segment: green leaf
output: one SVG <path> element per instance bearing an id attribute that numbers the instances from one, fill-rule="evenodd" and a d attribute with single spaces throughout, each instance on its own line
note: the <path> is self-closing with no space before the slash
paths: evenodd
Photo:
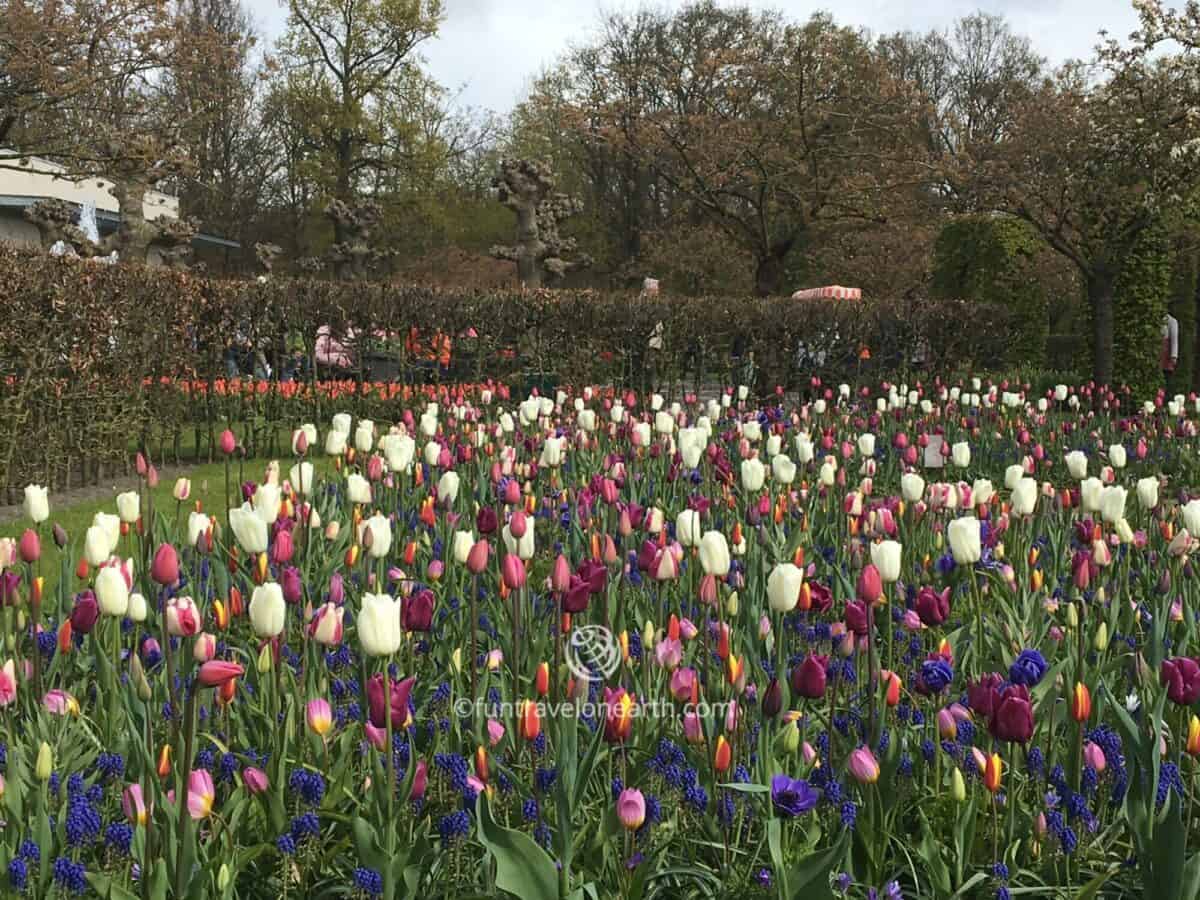
<path id="1" fill-rule="evenodd" d="M 382 873 L 387 866 L 388 861 L 379 841 L 374 827 L 361 817 L 356 817 L 353 822 L 352 827 L 357 852 L 362 864 Z"/>
<path id="2" fill-rule="evenodd" d="M 808 856 L 805 860 L 788 874 L 787 884 L 790 897 L 806 900 L 821 900 L 834 897 L 829 884 L 829 875 L 844 853 L 845 831 L 842 836 L 827 850 L 823 853 Z"/>
<path id="3" fill-rule="evenodd" d="M 768 786 L 764 785 L 748 783 L 728 783 L 718 785 L 719 788 L 731 790 L 737 792 L 751 794 L 760 794 L 769 793 L 770 790 Z"/>
<path id="4" fill-rule="evenodd" d="M 1075 897 L 1075 900 L 1094 900 L 1098 895 L 1099 890 L 1111 877 L 1111 872 L 1101 872 L 1086 884 Z"/>
<path id="5" fill-rule="evenodd" d="M 552 860 L 527 834 L 501 826 L 493 820 L 485 795 L 481 794 L 477 800 L 478 831 L 480 840 L 496 860 L 496 887 L 525 900 L 558 900 L 557 872 Z"/>

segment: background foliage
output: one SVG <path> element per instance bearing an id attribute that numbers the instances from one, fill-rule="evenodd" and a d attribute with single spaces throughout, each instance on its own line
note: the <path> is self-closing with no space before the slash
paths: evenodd
<path id="1" fill-rule="evenodd" d="M 498 380 L 523 393 L 538 384 L 645 383 L 652 375 L 665 383 L 702 389 L 746 380 L 762 389 L 808 387 L 815 376 L 835 382 L 859 373 L 946 370 L 955 366 L 994 367 L 1004 361 L 1010 316 L 1003 308 L 954 300 L 807 302 L 739 297 L 642 297 L 585 290 L 524 292 L 512 290 L 460 291 L 368 281 L 350 283 L 276 278 L 259 281 L 228 281 L 139 266 L 106 266 L 1 250 L 0 301 L 7 313 L 0 322 L 0 486 L 44 481 L 56 486 L 96 478 L 104 465 L 123 465 L 132 446 L 157 446 L 168 457 L 186 443 L 212 458 L 213 440 L 226 421 L 242 423 L 249 452 L 277 453 L 278 425 L 325 420 L 336 406 L 366 417 L 383 416 L 385 401 L 425 376 L 399 339 L 415 327 L 424 335 L 457 334 L 451 370 L 434 375 L 450 383 Z M 317 384 L 314 369 L 307 382 L 227 384 L 222 359 L 227 340 L 238 326 L 273 359 L 288 332 L 303 335 L 310 355 L 322 325 L 341 336 L 365 371 L 371 354 L 386 349 L 400 365 L 399 382 Z M 665 338 L 663 351 L 650 351 L 647 339 L 661 322 Z M 797 349 L 803 341 L 810 354 L 798 362 Z M 370 376 L 356 370 L 343 378 Z"/>

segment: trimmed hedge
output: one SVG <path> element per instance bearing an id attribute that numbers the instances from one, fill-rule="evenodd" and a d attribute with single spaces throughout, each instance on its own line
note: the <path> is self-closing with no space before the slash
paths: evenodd
<path id="1" fill-rule="evenodd" d="M 1002 305 L 1012 310 L 1015 320 L 1011 345 L 1006 361 L 1011 364 L 1042 365 L 1046 359 L 1046 345 L 1049 328 L 1048 299 L 1034 269 L 1034 258 L 1045 246 L 1031 226 L 1013 217 L 971 216 L 955 220 L 942 229 L 934 246 L 933 296 L 966 298 L 977 303 Z"/>
<path id="2" fill-rule="evenodd" d="M 1115 383 L 1129 385 L 1136 399 L 1150 399 L 1163 384 L 1160 358 L 1162 343 L 1161 329 L 1163 317 L 1167 310 L 1171 281 L 1170 245 L 1167 233 L 1160 223 L 1144 229 L 1124 258 L 1115 288 L 1114 313 L 1113 376 Z M 1182 344 L 1184 330 L 1180 327 L 1180 340 Z"/>
<path id="3" fill-rule="evenodd" d="M 275 453 L 278 427 L 325 420 L 339 408 L 386 421 L 395 419 L 397 386 L 317 385 L 311 369 L 307 384 L 233 386 L 224 384 L 223 352 L 230 335 L 239 327 L 272 358 L 281 357 L 288 334 L 300 336 L 311 357 L 318 328 L 329 325 L 338 335 L 387 335 L 401 382 L 426 377 L 405 354 L 403 337 L 415 326 L 423 334 L 478 335 L 455 341 L 453 370 L 442 377 L 455 382 L 497 380 L 522 393 L 532 384 L 681 385 L 710 386 L 734 383 L 752 370 L 759 389 L 808 385 L 812 376 L 837 381 L 920 367 L 938 372 L 952 365 L 994 367 L 1003 362 L 1013 320 L 1002 308 L 953 300 L 843 302 L 714 297 L 690 298 L 570 291 L 450 292 L 422 286 L 372 282 L 339 283 L 309 280 L 221 281 L 157 268 L 63 260 L 0 248 L 0 459 L 0 487 L 36 480 L 56 486 L 95 480 L 104 466 L 126 466 L 132 447 L 158 447 L 159 457 L 187 442 L 211 456 L 216 433 L 228 423 L 238 423 L 251 452 Z M 345 339 L 361 359 L 378 341 Z M 649 350 L 648 338 L 661 321 L 664 350 Z M 798 366 L 796 350 L 802 341 L 813 352 Z"/>
<path id="4" fill-rule="evenodd" d="M 1171 274 L 1170 301 L 1169 310 L 1178 321 L 1179 331 L 1179 354 L 1177 366 L 1168 386 L 1173 393 L 1187 393 L 1192 390 L 1195 367 L 1196 301 L 1198 270 L 1200 263 L 1197 252 L 1186 246 L 1177 246 L 1173 255 Z"/>

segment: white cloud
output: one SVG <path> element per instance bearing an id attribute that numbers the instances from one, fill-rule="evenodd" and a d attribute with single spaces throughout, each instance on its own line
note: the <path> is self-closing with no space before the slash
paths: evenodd
<path id="1" fill-rule="evenodd" d="M 461 87 L 460 104 L 506 112 L 523 95 L 531 79 L 555 60 L 570 43 L 585 40 L 605 11 L 634 11 L 641 3 L 581 0 L 446 0 L 446 18 L 438 37 L 421 48 L 433 77 L 453 91 Z M 1029 36 L 1037 50 L 1054 62 L 1090 55 L 1102 28 L 1122 39 L 1136 26 L 1136 16 L 1128 0 L 952 0 L 939 4 L 877 0 L 846 0 L 834 11 L 837 22 L 865 28 L 876 34 L 905 30 L 921 31 L 948 27 L 955 19 L 980 9 L 1004 16 L 1017 33 Z M 281 33 L 286 19 L 286 4 L 270 0 L 245 0 L 255 22 L 271 42 Z M 793 19 L 802 19 L 823 8 L 819 3 L 749 1 L 754 8 L 777 8 Z M 674 0 L 666 5 L 677 9 L 684 3 Z"/>

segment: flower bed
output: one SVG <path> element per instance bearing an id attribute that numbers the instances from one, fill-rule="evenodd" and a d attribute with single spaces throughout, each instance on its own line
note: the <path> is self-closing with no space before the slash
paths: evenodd
<path id="1" fill-rule="evenodd" d="M 623 390 L 510 399 L 487 387 L 438 399 L 386 388 L 377 422 L 344 413 L 301 427 L 252 481 L 227 484 L 223 509 L 151 508 L 145 488 L 123 494 L 81 534 L 65 534 L 40 487 L 25 490 L 29 530 L 0 546 L 6 663 L 0 669 L 1 879 L 12 893 L 150 897 L 775 897 L 1130 896 L 1196 897 L 1200 672 L 1196 643 L 1197 415 L 1194 398 L 1162 398 L 1134 412 L 1088 386 L 1029 395 L 1018 385 L 811 385 L 810 401 L 753 404 L 745 388 L 673 403 Z M 246 434 L 219 433 L 220 458 L 235 460 Z M 364 393 L 358 389 L 325 397 L 332 410 Z M 316 475 L 310 458 L 332 457 L 332 475 Z"/>

